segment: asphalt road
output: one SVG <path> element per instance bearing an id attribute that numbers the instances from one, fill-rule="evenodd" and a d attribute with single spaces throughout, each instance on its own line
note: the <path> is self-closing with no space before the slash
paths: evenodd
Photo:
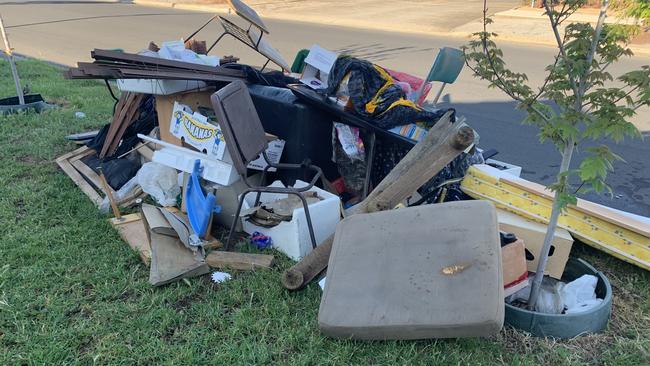
<path id="1" fill-rule="evenodd" d="M 120 48 L 130 51 L 137 51 L 146 47 L 149 41 L 161 42 L 186 36 L 208 19 L 211 14 L 179 10 L 137 6 L 132 4 L 97 1 L 16 1 L 0 2 L 0 13 L 3 17 L 13 46 L 18 53 L 59 63 L 71 65 L 78 61 L 90 60 L 90 50 L 94 48 Z M 499 149 L 498 159 L 524 166 L 523 177 L 545 184 L 552 182 L 561 158 L 551 144 L 539 144 L 535 128 L 519 125 L 523 115 L 501 92 L 487 88 L 487 84 L 474 78 L 466 68 L 456 82 L 445 89 L 445 104 L 456 108 L 481 135 L 480 147 Z M 269 39 L 289 62 L 298 50 L 317 43 L 327 48 L 360 56 L 386 67 L 419 75 L 427 73 L 439 46 L 461 46 L 467 40 L 387 32 L 371 31 L 287 21 L 265 20 L 271 31 Z M 615 174 L 610 175 L 609 182 L 614 191 L 614 198 L 589 194 L 587 198 L 606 205 L 650 217 L 650 142 L 635 140 L 612 146 L 627 162 L 615 164 Z M 554 48 L 503 43 L 502 48 L 511 68 L 527 72 L 532 84 L 540 86 L 544 76 L 543 68 L 553 60 Z M 228 39 L 224 39 L 214 53 L 218 55 L 236 55 L 249 64 L 260 65 L 265 61 L 246 47 Z M 616 75 L 650 63 L 649 58 L 635 57 L 621 62 L 610 70 Z M 633 120 L 646 136 L 650 137 L 650 121 L 647 111 Z M 212 24 L 199 34 L 199 38 L 214 40 L 221 32 L 220 26 Z"/>

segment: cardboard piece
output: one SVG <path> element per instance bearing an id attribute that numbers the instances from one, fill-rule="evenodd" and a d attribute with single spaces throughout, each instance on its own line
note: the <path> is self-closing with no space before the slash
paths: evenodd
<path id="1" fill-rule="evenodd" d="M 173 136 L 188 144 L 207 155 L 208 157 L 220 160 L 223 159 L 226 148 L 224 137 L 218 124 L 211 123 L 208 118 L 193 110 L 189 106 L 176 102 L 174 102 L 170 124 L 170 131 Z"/>
<path id="2" fill-rule="evenodd" d="M 147 236 L 151 246 L 151 264 L 149 282 L 154 286 L 158 286 L 173 282 L 182 279 L 202 275 L 208 273 L 210 269 L 199 252 L 194 253 L 185 247 L 178 237 L 161 234 L 161 232 L 168 233 L 171 227 L 157 207 L 145 204 L 143 204 L 142 209 L 143 222 L 146 229 Z"/>
<path id="3" fill-rule="evenodd" d="M 519 239 L 514 242 L 501 247 L 503 272 L 504 298 L 514 293 L 527 285 L 528 272 L 525 254 L 525 245 L 523 240 Z"/>
<path id="4" fill-rule="evenodd" d="M 483 201 L 460 201 L 348 216 L 338 224 L 329 259 L 326 282 L 321 301 L 318 319 L 321 331 L 331 337 L 378 340 L 471 337 L 495 335 L 502 328 L 504 317 L 504 305 L 500 243 L 495 208 L 491 203 Z"/>
<path id="5" fill-rule="evenodd" d="M 527 267 L 529 272 L 536 272 L 539 260 L 539 256 L 547 229 L 547 225 L 535 222 L 501 209 L 497 209 L 500 231 L 516 234 L 514 235 L 523 241 L 527 252 L 525 257 L 533 259 L 527 259 Z M 567 261 L 573 244 L 573 239 L 568 231 L 558 227 L 556 231 L 546 268 L 545 274 L 557 279 L 561 279 Z"/>
<path id="6" fill-rule="evenodd" d="M 325 89 L 328 85 L 329 72 L 330 72 L 337 58 L 337 54 L 323 48 L 318 45 L 313 45 L 310 49 L 309 53 L 305 60 L 305 66 L 300 81 L 313 89 Z"/>
<path id="7" fill-rule="evenodd" d="M 271 163 L 276 164 L 280 162 L 283 151 L 285 145 L 285 141 L 280 139 L 276 139 L 268 143 L 268 148 L 266 149 L 266 153 Z M 250 162 L 247 166 L 250 169 L 258 170 L 262 171 L 268 165 L 261 154 L 257 159 Z M 276 171 L 276 168 L 269 168 L 268 171 L 272 172 Z"/>

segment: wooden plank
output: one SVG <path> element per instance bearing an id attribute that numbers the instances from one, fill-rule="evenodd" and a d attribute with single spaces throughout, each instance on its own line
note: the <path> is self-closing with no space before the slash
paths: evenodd
<path id="1" fill-rule="evenodd" d="M 82 162 L 80 159 L 71 163 L 74 168 L 92 183 L 97 189 L 101 189 L 103 191 L 100 179 L 98 174 L 93 170 Z"/>
<path id="2" fill-rule="evenodd" d="M 113 226 L 119 233 L 122 238 L 133 250 L 137 252 L 145 265 L 149 266 L 151 259 L 151 249 L 144 223 L 139 212 L 134 214 L 124 215 L 121 220 L 111 219 L 110 221 Z"/>
<path id="3" fill-rule="evenodd" d="M 124 119 L 121 123 L 108 148 L 106 155 L 111 156 L 114 154 L 117 149 L 126 129 L 134 122 L 139 111 L 140 105 L 144 97 L 144 94 L 135 94 L 129 105 L 125 114 Z"/>
<path id="4" fill-rule="evenodd" d="M 124 118 L 128 108 L 131 102 L 134 97 L 134 93 L 126 92 L 121 95 L 115 108 L 115 111 L 110 125 L 103 145 L 99 155 L 100 158 L 104 158 L 117 132 L 120 128 L 121 124 L 124 123 Z"/>
<path id="5" fill-rule="evenodd" d="M 650 225 L 644 223 L 616 212 L 582 199 L 578 199 L 577 205 L 570 206 L 583 213 L 597 217 L 603 220 L 608 221 L 645 236 L 650 237 Z M 541 196 L 553 201 L 554 196 L 553 192 L 545 188 L 545 186 L 529 181 L 517 179 L 510 179 L 503 177 L 501 180 L 516 187 Z"/>
<path id="6" fill-rule="evenodd" d="M 99 195 L 93 188 L 81 175 L 67 160 L 63 159 L 57 159 L 56 161 L 58 166 L 64 171 L 81 190 L 84 194 L 90 198 L 93 203 L 97 206 L 99 206 L 103 200 Z"/>
<path id="7" fill-rule="evenodd" d="M 91 150 L 86 146 L 82 146 L 70 152 L 64 154 L 56 158 L 56 160 L 67 160 L 73 157 L 83 153 L 89 150 Z"/>
<path id="8" fill-rule="evenodd" d="M 565 229 L 571 233 L 577 239 L 597 249 L 645 269 L 650 270 L 650 237 L 629 229 L 609 219 L 604 219 L 590 213 L 578 210 L 576 206 L 570 205 L 558 218 L 558 227 Z M 532 220 L 547 224 L 552 210 L 552 200 L 548 197 L 531 191 L 521 184 L 515 185 L 508 181 L 517 180 L 513 178 L 504 179 L 503 174 L 498 170 L 488 166 L 477 165 L 470 167 L 461 185 L 464 192 L 477 199 L 485 199 L 494 202 L 497 206 Z"/>
<path id="9" fill-rule="evenodd" d="M 159 58 L 108 50 L 94 49 L 91 53 L 91 57 L 96 60 L 104 60 L 138 64 L 158 65 L 163 66 L 181 69 L 202 71 L 215 74 L 216 75 L 222 75 L 240 78 L 245 78 L 245 73 L 242 71 L 204 65 L 196 64 L 180 61 L 170 60 Z"/>
<path id="10" fill-rule="evenodd" d="M 241 253 L 221 251 L 213 251 L 207 255 L 205 260 L 208 265 L 213 268 L 219 268 L 217 269 L 228 268 L 238 270 L 248 270 L 265 269 L 271 267 L 274 259 L 273 255 L 268 255 L 245 253 Z"/>

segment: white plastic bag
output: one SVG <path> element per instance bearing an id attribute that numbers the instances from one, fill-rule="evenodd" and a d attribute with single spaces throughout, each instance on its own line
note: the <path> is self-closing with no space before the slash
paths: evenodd
<path id="1" fill-rule="evenodd" d="M 180 193 L 180 188 L 177 182 L 177 170 L 154 162 L 150 162 L 143 165 L 136 175 L 138 183 L 144 192 L 154 197 L 159 204 L 163 206 L 175 206 L 177 197 Z"/>
<path id="2" fill-rule="evenodd" d="M 113 197 L 117 203 L 123 200 L 134 190 L 138 187 L 138 183 L 137 176 L 132 178 L 128 181 L 118 190 L 113 193 Z M 110 208 L 110 203 L 107 195 L 100 204 L 99 207 L 100 212 L 104 213 L 108 213 Z"/>
<path id="3" fill-rule="evenodd" d="M 598 280 L 598 278 L 592 275 L 584 275 L 565 285 L 562 289 L 561 294 L 564 305 L 566 308 L 566 313 L 577 313 L 589 310 L 602 302 L 602 299 L 597 299 L 596 296 L 595 291 Z"/>

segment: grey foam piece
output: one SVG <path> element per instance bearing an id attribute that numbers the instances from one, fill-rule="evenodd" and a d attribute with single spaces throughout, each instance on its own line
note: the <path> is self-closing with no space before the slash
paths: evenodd
<path id="1" fill-rule="evenodd" d="M 327 278 L 320 306 L 318 319 L 321 331 L 331 337 L 376 340 L 473 337 L 494 335 L 503 327 L 504 309 L 501 258 L 496 211 L 492 203 L 485 201 L 462 201 L 350 216 L 338 224 L 328 265 Z"/>

